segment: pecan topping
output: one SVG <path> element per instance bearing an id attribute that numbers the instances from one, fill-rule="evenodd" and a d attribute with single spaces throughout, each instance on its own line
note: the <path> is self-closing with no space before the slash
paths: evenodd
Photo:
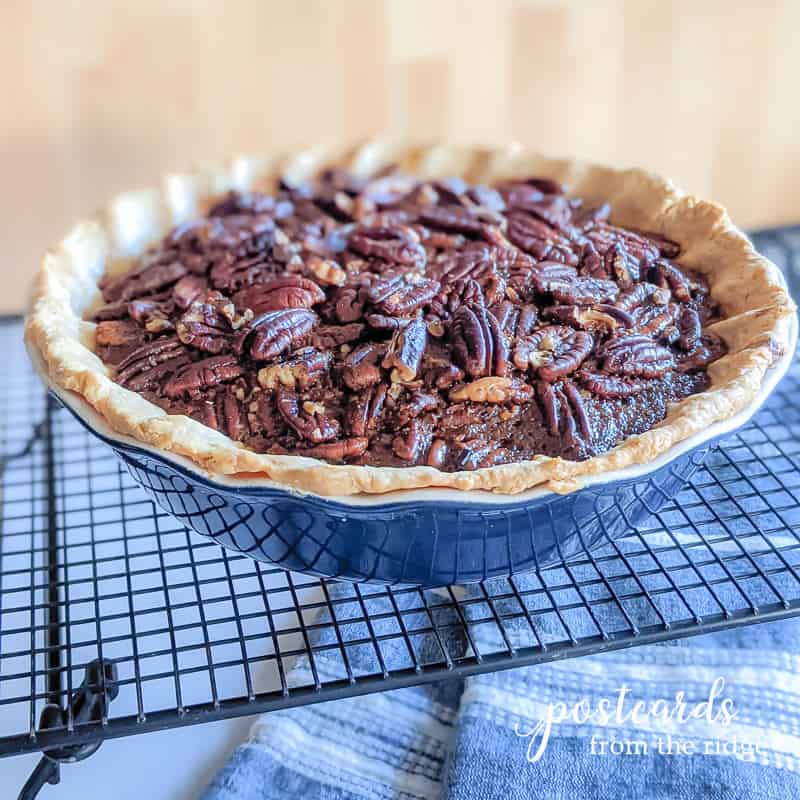
<path id="1" fill-rule="evenodd" d="M 292 309 L 268 312 L 254 319 L 250 326 L 253 331 L 249 352 L 252 358 L 257 361 L 264 361 L 272 359 L 280 355 L 287 350 L 297 345 L 310 332 L 317 320 L 317 316 L 311 311 L 304 309 Z"/>
<path id="2" fill-rule="evenodd" d="M 593 337 L 585 331 L 576 331 L 565 326 L 548 326 L 518 340 L 513 355 L 514 364 L 521 370 L 533 369 L 543 381 L 552 382 L 576 370 L 592 350 L 594 343 Z"/>
<path id="3" fill-rule="evenodd" d="M 606 451 L 630 435 L 642 433 L 663 419 L 670 405 L 709 386 L 709 365 L 725 354 L 724 342 L 704 330 L 721 316 L 704 277 L 676 263 L 681 247 L 657 233 L 620 228 L 608 203 L 584 204 L 553 178 L 521 176 L 492 187 L 471 185 L 461 178 L 422 180 L 390 170 L 368 177 L 330 166 L 300 183 L 282 179 L 274 193 L 230 192 L 215 201 L 206 215 L 178 226 L 141 257 L 128 274 L 100 281 L 106 304 L 95 313 L 95 350 L 119 382 L 170 413 L 185 414 L 262 453 L 301 454 L 333 462 L 385 466 L 426 465 L 444 470 L 477 469 L 546 455 L 579 460 Z"/>
<path id="4" fill-rule="evenodd" d="M 620 297 L 616 305 L 622 310 L 628 312 L 643 305 L 649 301 L 656 305 L 666 305 L 670 299 L 670 293 L 662 288 L 650 283 L 637 283 L 637 285 Z"/>
<path id="5" fill-rule="evenodd" d="M 132 342 L 140 342 L 141 336 L 138 326 L 133 324 L 129 321 L 121 320 L 110 320 L 99 322 L 95 330 L 95 339 L 97 347 L 113 347 L 124 346 Z"/>

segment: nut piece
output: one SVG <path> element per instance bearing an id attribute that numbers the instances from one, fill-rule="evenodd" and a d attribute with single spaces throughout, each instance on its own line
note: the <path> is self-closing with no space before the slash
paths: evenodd
<path id="1" fill-rule="evenodd" d="M 519 403 L 529 402 L 533 395 L 533 388 L 517 378 L 491 376 L 479 379 L 451 390 L 449 394 L 450 399 L 456 402 L 469 401 L 473 402 L 499 404 L 508 402 Z"/>
<path id="2" fill-rule="evenodd" d="M 310 271 L 321 284 L 331 286 L 342 286 L 346 283 L 347 275 L 345 271 L 334 261 L 330 259 L 323 259 L 314 254 L 307 256 L 306 265 Z"/>

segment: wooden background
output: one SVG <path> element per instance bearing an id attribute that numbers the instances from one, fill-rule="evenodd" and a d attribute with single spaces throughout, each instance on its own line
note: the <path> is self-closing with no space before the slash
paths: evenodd
<path id="1" fill-rule="evenodd" d="M 109 0 L 6 2 L 0 11 L 0 169 L 4 251 L 0 268 L 0 310 L 22 309 L 29 277 L 42 250 L 74 220 L 123 188 L 153 184 L 164 170 L 271 147 L 362 137 L 383 132 L 484 143 L 518 140 L 557 155 L 576 155 L 610 163 L 647 166 L 673 177 L 680 185 L 729 205 L 736 220 L 746 226 L 800 220 L 800 0 L 601 0 L 533 2 L 506 0 Z"/>

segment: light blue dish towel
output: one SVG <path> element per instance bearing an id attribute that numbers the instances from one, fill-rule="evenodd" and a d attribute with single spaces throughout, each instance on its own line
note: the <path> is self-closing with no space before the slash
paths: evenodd
<path id="1" fill-rule="evenodd" d="M 467 800 L 652 798 L 657 800 L 712 799 L 787 800 L 800 795 L 800 621 L 787 620 L 678 641 L 533 666 L 265 714 L 255 722 L 248 741 L 239 747 L 203 795 L 203 800 Z M 364 616 L 349 583 L 328 587 L 340 621 Z M 343 677 L 340 651 L 333 647 L 315 658 L 319 676 L 323 680 Z M 484 652 L 503 648 L 497 627 L 470 625 L 474 645 Z M 366 645 L 348 652 L 353 673 L 373 672 L 377 666 L 374 648 Z M 392 643 L 381 651 L 388 668 L 409 665 L 404 645 Z M 523 617 L 504 625 L 515 645 L 529 642 L 530 627 Z M 289 679 L 290 686 L 311 682 L 308 661 L 300 660 Z M 339 624 L 344 641 L 364 637 L 363 623 Z M 467 651 L 469 642 L 453 639 L 445 643 L 451 654 Z M 498 614 L 513 613 L 512 600 L 495 601 Z M 327 624 L 320 644 L 335 644 L 336 638 Z M 431 633 L 421 647 L 437 651 L 439 646 Z M 362 602 L 370 609 L 369 587 L 362 587 Z M 671 608 L 659 603 L 669 618 Z"/>

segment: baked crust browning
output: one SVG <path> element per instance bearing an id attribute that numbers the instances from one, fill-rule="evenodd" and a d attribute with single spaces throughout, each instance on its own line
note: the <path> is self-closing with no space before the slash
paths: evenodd
<path id="1" fill-rule="evenodd" d="M 496 151 L 439 147 L 423 148 L 371 143 L 349 153 L 306 152 L 287 159 L 236 159 L 228 170 L 169 177 L 163 189 L 118 197 L 100 219 L 79 224 L 42 263 L 25 332 L 57 385 L 80 394 L 119 432 L 188 457 L 212 474 L 256 473 L 301 490 L 330 496 L 436 486 L 514 493 L 543 483 L 560 492 L 572 489 L 575 479 L 653 460 L 678 442 L 749 405 L 767 369 L 788 344 L 792 304 L 776 267 L 757 254 L 720 207 L 686 195 L 664 180 L 638 170 L 620 171 L 549 159 L 515 148 Z M 301 256 L 310 271 L 287 279 L 259 261 L 259 246 L 232 264 L 224 253 L 242 242 L 246 232 L 211 224 L 200 232 L 191 220 L 206 211 L 208 198 L 227 191 L 271 190 L 279 176 L 297 186 L 330 162 L 343 169 L 332 181 L 326 212 L 347 221 L 355 213 L 376 216 L 348 239 L 353 258 L 407 266 L 400 274 L 381 275 L 367 291 L 367 315 L 348 291 L 351 268 L 324 253 Z M 490 415 L 534 408 L 527 427 L 547 428 L 563 450 L 539 455 L 541 442 L 531 443 L 520 462 L 481 443 L 464 447 L 436 436 L 412 415 L 431 414 L 430 389 L 454 403 L 493 409 Z M 485 241 L 489 248 L 503 248 L 497 232 L 514 246 L 513 262 L 498 270 L 476 267 L 475 259 L 451 259 L 449 285 L 466 286 L 467 301 L 433 316 L 430 303 L 441 301 L 442 276 L 425 264 L 432 251 L 414 228 L 391 216 L 391 207 L 421 184 L 439 187 L 439 199 L 417 215 L 425 232 L 437 237 L 436 252 L 447 252 L 454 242 Z M 454 359 L 442 367 L 442 387 L 420 387 L 405 405 L 412 409 L 392 445 L 393 462 L 419 465 L 328 464 L 318 459 L 367 462 L 386 373 L 407 384 L 430 371 L 421 339 L 444 335 Z M 330 368 L 333 348 L 347 349 L 342 375 L 354 412 L 328 414 L 324 404 L 304 399 L 316 376 Z M 633 395 L 628 408 L 661 408 L 645 430 L 618 441 L 599 436 L 605 405 Z M 196 261 L 142 258 L 131 278 L 130 263 L 176 224 L 170 238 L 198 236 L 219 244 L 219 254 L 200 247 Z M 247 414 L 261 414 L 261 428 L 269 430 L 269 413 L 299 442 L 291 454 L 260 453 L 242 445 L 251 429 Z M 283 212 L 272 198 L 256 194 L 229 197 L 228 204 L 248 202 L 246 241 L 275 235 L 275 221 Z M 207 412 L 228 435 L 184 414 L 168 413 L 145 397 L 179 403 L 219 385 Z M 241 409 L 241 400 L 251 389 L 236 353 L 242 346 L 256 363 L 259 386 L 270 396 L 271 409 Z M 454 175 L 479 185 L 501 185 L 506 224 L 497 225 L 498 201 L 488 190 L 471 200 L 480 211 L 457 204 L 463 189 L 443 180 Z M 709 288 L 715 305 L 693 302 L 687 275 Z M 564 226 L 578 223 L 587 242 L 577 257 Z M 605 201 L 627 238 L 610 235 Z M 388 173 L 367 181 L 391 163 L 414 176 Z M 562 443 L 571 438 L 592 447 L 569 452 Z M 87 321 L 100 308 L 99 281 L 107 301 L 96 322 Z M 535 296 L 521 298 L 517 290 L 532 286 Z M 322 298 L 337 298 L 333 308 L 321 308 Z M 243 209 L 216 208 L 222 218 Z M 569 207 L 571 197 L 583 197 L 581 208 Z M 655 340 L 667 327 L 669 343 Z M 353 211 L 352 202 L 374 205 Z M 504 318 L 502 303 L 515 306 Z M 129 346 L 144 331 L 139 348 Z M 115 303 L 127 310 L 116 318 Z"/>

